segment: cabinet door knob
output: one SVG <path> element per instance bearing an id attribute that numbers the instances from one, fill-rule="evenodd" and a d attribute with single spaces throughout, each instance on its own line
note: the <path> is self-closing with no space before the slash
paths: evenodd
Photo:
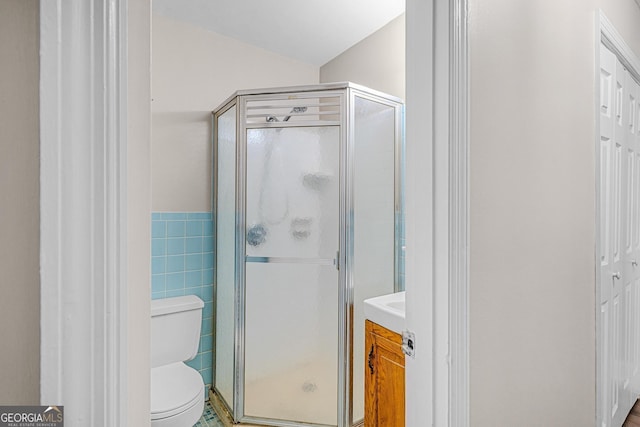
<path id="1" fill-rule="evenodd" d="M 373 375 L 374 373 L 374 366 L 372 362 L 374 357 L 374 347 L 372 343 L 371 348 L 368 357 L 368 366 L 370 370 L 370 374 Z"/>

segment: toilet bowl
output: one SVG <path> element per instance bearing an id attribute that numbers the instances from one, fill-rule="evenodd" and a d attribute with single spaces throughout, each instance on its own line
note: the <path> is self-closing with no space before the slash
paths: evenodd
<path id="1" fill-rule="evenodd" d="M 203 380 L 199 372 L 183 363 L 194 358 L 197 353 L 199 343 L 203 301 L 195 296 L 178 297 L 152 300 L 151 311 L 151 427 L 192 427 L 201 417 L 204 407 L 205 393 Z"/>

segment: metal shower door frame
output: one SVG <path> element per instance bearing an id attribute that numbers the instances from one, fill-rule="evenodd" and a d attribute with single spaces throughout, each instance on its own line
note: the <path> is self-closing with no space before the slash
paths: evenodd
<path id="1" fill-rule="evenodd" d="M 214 111 L 212 115 L 212 133 L 213 139 L 212 162 L 212 214 L 213 222 L 212 233 L 214 245 L 214 251 L 213 268 L 214 272 L 213 279 L 213 292 L 214 296 L 212 337 L 214 349 L 212 357 L 212 389 L 229 412 L 233 413 L 234 402 L 229 403 L 224 398 L 222 394 L 216 387 L 216 368 L 217 350 L 216 346 L 217 340 L 217 330 L 216 326 L 217 322 L 217 273 L 218 269 L 217 244 L 218 238 L 217 234 L 218 214 L 218 142 L 217 124 L 219 118 L 232 108 L 236 106 L 236 159 L 237 157 L 237 139 L 239 120 L 237 110 L 238 106 L 237 97 L 232 97 L 226 101 L 223 105 Z M 237 206 L 237 183 L 234 178 L 234 192 Z M 235 357 L 234 358 L 234 372 L 236 372 Z M 237 329 L 234 322 L 234 336 Z M 235 377 L 233 381 L 234 387 L 234 393 L 235 395 Z M 236 342 L 235 336 L 233 341 Z"/>
<path id="2" fill-rule="evenodd" d="M 347 239 L 344 219 L 346 214 L 344 202 L 345 198 L 343 184 L 346 174 L 346 163 L 344 159 L 344 152 L 347 141 L 345 129 L 347 120 L 345 90 L 317 90 L 316 86 L 296 88 L 296 92 L 242 95 L 238 96 L 238 109 L 236 183 L 236 289 L 236 329 L 234 407 L 233 416 L 235 421 L 273 426 L 292 427 L 312 426 L 326 427 L 322 424 L 302 423 L 285 420 L 278 420 L 249 416 L 245 415 L 245 342 L 246 304 L 246 247 L 245 243 L 246 227 L 246 212 L 247 136 L 247 129 L 309 127 L 309 123 L 283 122 L 252 124 L 247 124 L 247 102 L 266 100 L 273 101 L 312 98 L 339 98 L 340 102 L 339 112 L 340 116 L 339 122 L 315 123 L 313 127 L 328 126 L 339 126 L 340 173 L 338 225 L 339 241 L 338 265 L 343 267 Z M 341 362 L 347 355 L 344 345 L 348 342 L 347 329 L 343 327 L 346 313 L 344 268 L 339 268 L 338 275 L 339 316 L 338 357 L 338 427 L 347 426 L 341 423 L 340 416 L 345 412 L 344 403 L 345 397 L 341 395 L 345 388 L 346 370 Z"/>
<path id="3" fill-rule="evenodd" d="M 347 137 L 345 162 L 347 166 L 345 183 L 346 191 L 345 204 L 347 208 L 345 236 L 348 240 L 344 243 L 347 248 L 345 264 L 345 295 L 346 312 L 345 328 L 348 332 L 347 341 L 345 345 L 344 361 L 346 368 L 344 399 L 344 410 L 342 411 L 344 426 L 360 426 L 364 424 L 364 420 L 353 420 L 353 349 L 354 334 L 353 330 L 354 320 L 353 316 L 355 287 L 353 277 L 354 247 L 355 238 L 354 233 L 354 185 L 355 139 L 355 99 L 359 98 L 394 108 L 394 279 L 393 288 L 395 293 L 404 289 L 403 282 L 400 272 L 400 259 L 403 250 L 400 240 L 401 231 L 397 228 L 403 219 L 403 192 L 402 188 L 404 159 L 403 138 L 403 105 L 399 100 L 358 85 L 351 85 L 347 90 L 347 108 L 345 112 Z"/>
<path id="4" fill-rule="evenodd" d="M 400 99 L 351 83 L 330 84 L 236 92 L 214 112 L 213 180 L 217 178 L 217 144 L 216 119 L 236 105 L 236 148 L 235 205 L 236 213 L 235 248 L 235 302 L 233 403 L 226 402 L 213 383 L 213 389 L 233 418 L 234 422 L 253 423 L 269 426 L 294 427 L 328 427 L 321 424 L 313 424 L 246 416 L 244 412 L 245 347 L 246 257 L 245 237 L 246 231 L 246 217 L 247 129 L 259 128 L 310 127 L 310 123 L 282 122 L 258 124 L 247 124 L 247 101 L 252 100 L 281 100 L 331 97 L 340 99 L 339 121 L 313 126 L 339 126 L 340 175 L 339 192 L 339 207 L 338 302 L 338 354 L 337 427 L 350 427 L 354 425 L 353 414 L 353 326 L 354 294 L 353 271 L 354 241 L 354 170 L 353 165 L 355 140 L 354 135 L 355 97 L 362 98 L 394 108 L 395 116 L 394 151 L 395 155 L 394 234 L 394 291 L 402 290 L 402 279 L 400 273 L 401 244 L 398 226 L 402 217 L 403 117 L 403 105 Z M 217 210 L 218 182 L 213 183 L 213 223 L 217 225 Z M 214 274 L 214 295 L 217 295 L 217 275 Z M 214 256 L 214 268 L 217 272 L 217 256 Z M 216 304 L 214 304 L 214 323 L 216 320 Z M 214 350 L 213 367 L 216 363 L 216 354 Z M 216 227 L 214 226 L 214 239 L 216 239 Z M 216 343 L 216 328 L 213 332 Z"/>

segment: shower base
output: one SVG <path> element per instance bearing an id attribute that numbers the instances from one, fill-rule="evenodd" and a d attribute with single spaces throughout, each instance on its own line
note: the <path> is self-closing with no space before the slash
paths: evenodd
<path id="1" fill-rule="evenodd" d="M 337 404 L 335 376 L 336 367 L 325 363 L 316 362 L 300 365 L 285 372 L 272 375 L 248 382 L 245 390 L 246 400 L 248 407 L 247 415 L 268 419 L 290 421 L 333 426 L 337 425 Z M 226 427 L 234 426 L 231 416 L 219 397 L 210 390 L 210 398 L 212 406 Z M 256 424 L 250 424 L 240 423 L 241 426 L 256 426 Z M 355 426 L 363 424 L 358 422 Z"/>

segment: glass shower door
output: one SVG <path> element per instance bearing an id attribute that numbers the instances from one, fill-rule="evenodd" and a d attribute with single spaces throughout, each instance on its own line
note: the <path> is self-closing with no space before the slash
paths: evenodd
<path id="1" fill-rule="evenodd" d="M 313 126 L 248 129 L 246 136 L 246 194 L 244 359 L 244 415 L 249 419 L 268 419 L 337 426 L 338 374 L 338 318 L 339 282 L 336 261 L 339 245 L 339 200 L 340 134 L 338 126 Z"/>

